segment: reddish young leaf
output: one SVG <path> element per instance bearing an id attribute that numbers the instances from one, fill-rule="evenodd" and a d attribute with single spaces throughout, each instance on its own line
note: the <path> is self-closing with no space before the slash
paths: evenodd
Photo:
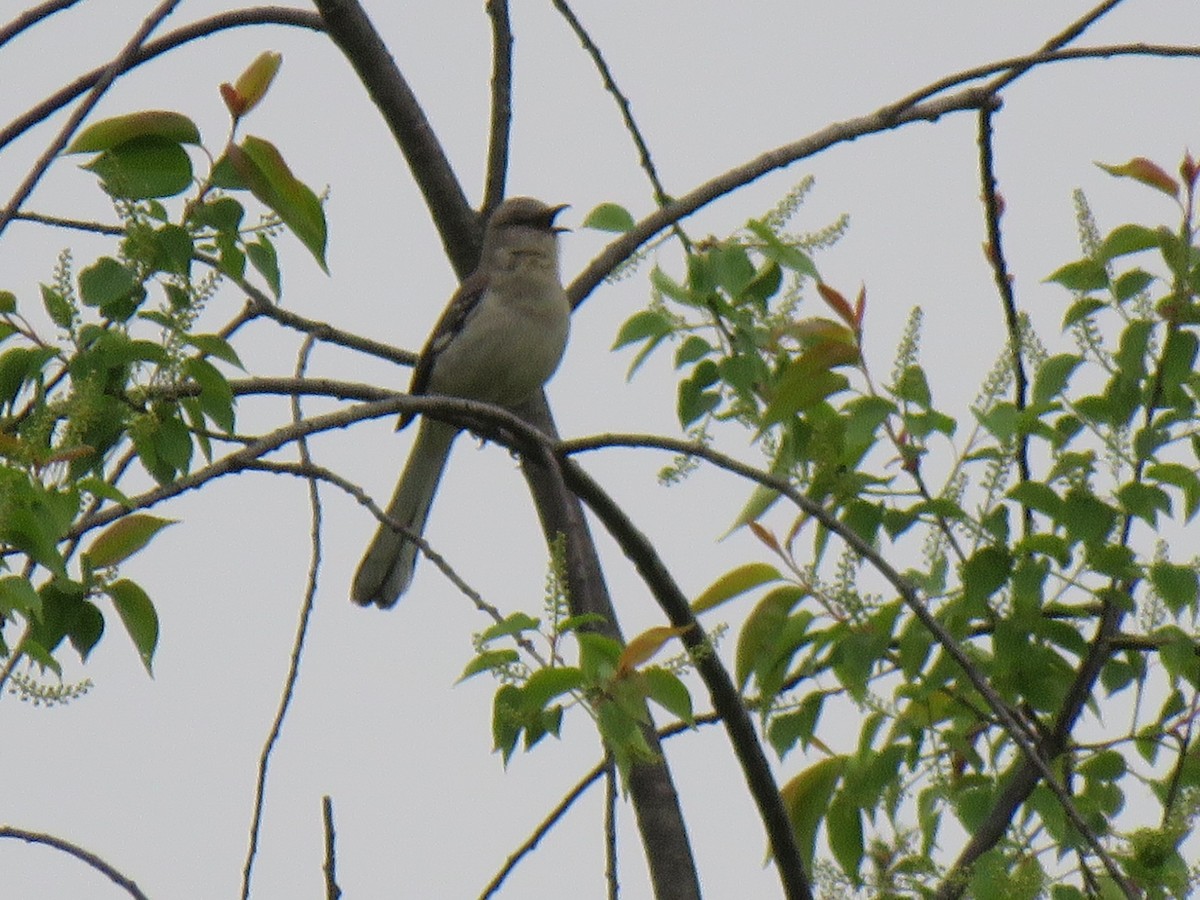
<path id="1" fill-rule="evenodd" d="M 240 118 L 248 109 L 248 104 L 244 97 L 241 96 L 237 90 L 232 84 L 225 82 L 218 87 L 222 98 L 229 112 L 234 119 Z"/>
<path id="2" fill-rule="evenodd" d="M 268 51 L 259 55 L 238 78 L 233 87 L 238 96 L 245 104 L 239 115 L 243 115 L 251 110 L 261 101 L 282 64 L 282 55 L 274 51 Z"/>
<path id="3" fill-rule="evenodd" d="M 853 326 L 855 322 L 854 313 L 848 301 L 837 290 L 822 282 L 817 282 L 817 289 L 821 296 L 840 318 L 849 325 Z"/>
<path id="4" fill-rule="evenodd" d="M 647 661 L 660 651 L 663 645 L 673 638 L 679 636 L 688 631 L 691 626 L 672 627 L 668 626 L 657 626 L 649 629 L 630 640 L 621 653 L 618 662 L 618 671 L 622 673 L 628 672 L 640 664 Z"/>
<path id="5" fill-rule="evenodd" d="M 1178 182 L 1157 164 L 1144 157 L 1137 157 L 1122 165 L 1116 166 L 1100 163 L 1096 163 L 1100 168 L 1117 177 L 1129 177 L 1158 190 L 1174 198 L 1178 196 L 1179 186 Z"/>

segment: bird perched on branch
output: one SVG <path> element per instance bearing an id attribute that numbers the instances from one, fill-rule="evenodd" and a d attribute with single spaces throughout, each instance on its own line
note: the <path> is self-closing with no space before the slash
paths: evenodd
<path id="1" fill-rule="evenodd" d="M 557 235 L 564 230 L 553 223 L 565 205 L 551 206 L 527 196 L 505 199 L 491 215 L 484 232 L 479 266 L 453 295 L 421 353 L 410 386 L 410 394 L 441 394 L 515 408 L 531 398 L 554 373 L 563 355 L 568 334 L 570 306 L 560 281 Z M 412 535 L 421 536 L 444 468 L 459 426 L 423 416 L 414 444 L 386 512 Z M 407 535 L 381 523 L 358 568 L 351 588 L 351 600 L 361 605 L 393 606 L 411 584 L 418 548 Z M 414 417 L 410 412 L 401 418 L 401 429 Z"/>

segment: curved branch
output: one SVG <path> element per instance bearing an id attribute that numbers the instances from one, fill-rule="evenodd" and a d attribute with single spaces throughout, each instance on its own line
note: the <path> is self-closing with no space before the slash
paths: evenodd
<path id="1" fill-rule="evenodd" d="M 717 176 L 648 216 L 612 242 L 579 273 L 567 290 L 574 306 L 580 305 L 612 270 L 658 233 L 717 199 L 777 169 L 781 169 L 836 145 L 919 121 L 934 121 L 947 113 L 984 109 L 997 103 L 993 88 L 987 85 L 972 87 L 946 97 L 928 99 L 951 88 L 995 73 L 1060 61 L 1109 58 L 1123 56 L 1200 57 L 1200 47 L 1167 45 L 1127 44 L 1045 52 L 1010 58 L 948 76 L 870 114 L 831 125 L 805 138 L 780 146 Z"/>
<path id="2" fill-rule="evenodd" d="M 737 690 L 692 611 L 687 599 L 650 542 L 633 524 L 625 513 L 597 483 L 564 454 L 563 475 L 569 487 L 592 510 L 634 565 L 673 626 L 685 628 L 680 638 L 691 652 L 694 663 L 708 691 L 715 711 L 720 715 L 767 833 L 776 866 L 787 898 L 812 898 L 811 887 L 800 857 L 792 827 L 771 769 L 750 717 Z"/>
<path id="3" fill-rule="evenodd" d="M 329 34 L 353 67 L 393 134 L 420 189 L 440 235 L 446 253 L 460 279 L 465 278 L 476 266 L 482 230 L 480 218 L 471 208 L 445 153 L 420 105 L 364 10 L 356 0 L 314 0 Z"/>
<path id="4" fill-rule="evenodd" d="M 6 25 L 0 28 L 0 48 L 27 29 L 48 18 L 55 13 L 68 9 L 80 0 L 47 0 L 40 5 L 24 11 L 18 15 Z"/>
<path id="5" fill-rule="evenodd" d="M 653 447 L 700 458 L 775 490 L 840 538 L 889 582 L 909 609 L 965 674 L 1028 762 L 1020 767 L 1034 779 L 1041 778 L 1055 795 L 1072 825 L 1084 836 L 1092 850 L 1119 884 L 1125 884 L 1123 873 L 1079 812 L 1070 794 L 1052 770 L 1048 761 L 1039 751 L 1040 736 L 1026 725 L 972 663 L 965 650 L 925 605 L 916 586 L 891 565 L 875 548 L 821 505 L 799 492 L 787 481 L 696 443 L 644 435 L 607 435 L 603 437 L 559 443 L 559 452 L 565 455 L 606 446 Z"/>
<path id="6" fill-rule="evenodd" d="M 981 88 L 969 88 L 953 95 L 917 104 L 901 110 L 888 106 L 868 115 L 833 124 L 807 137 L 766 152 L 747 162 L 725 171 L 651 214 L 612 242 L 576 276 L 566 290 L 574 307 L 580 305 L 611 271 L 656 234 L 713 201 L 770 173 L 841 143 L 852 141 L 865 135 L 890 130 L 916 121 L 934 121 L 951 112 L 985 108 L 997 102 L 990 92 Z"/>
<path id="7" fill-rule="evenodd" d="M 101 858 L 75 844 L 53 835 L 0 825 L 0 838 L 14 838 L 30 843 L 42 844 L 64 852 L 83 862 L 104 875 L 115 884 L 122 888 L 137 900 L 149 900 L 134 881 L 121 873 Z"/>
<path id="8" fill-rule="evenodd" d="M 146 62 L 179 46 L 220 31 L 241 26 L 268 24 L 294 26 L 319 31 L 324 29 L 320 16 L 307 11 L 283 7 L 264 7 L 225 12 L 183 26 L 141 46 L 126 62 L 120 74 L 131 71 Z M 98 83 L 108 67 L 100 67 L 82 75 L 21 115 L 0 131 L 0 149 L 33 126 L 42 121 Z"/>

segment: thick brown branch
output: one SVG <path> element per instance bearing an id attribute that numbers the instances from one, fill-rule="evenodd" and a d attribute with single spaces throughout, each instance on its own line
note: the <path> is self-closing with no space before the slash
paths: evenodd
<path id="1" fill-rule="evenodd" d="M 465 278 L 475 267 L 482 232 L 480 218 L 470 207 L 457 177 L 421 106 L 361 5 L 353 0 L 314 0 L 329 34 L 353 67 L 393 134 L 423 195 L 448 257 L 459 278 Z"/>
<path id="2" fill-rule="evenodd" d="M 492 21 L 492 38 L 493 52 L 491 90 L 491 117 L 483 201 L 481 208 L 486 216 L 501 202 L 505 195 L 511 133 L 513 72 L 512 61 L 513 38 L 509 13 L 508 0 L 487 0 L 486 9 Z"/>

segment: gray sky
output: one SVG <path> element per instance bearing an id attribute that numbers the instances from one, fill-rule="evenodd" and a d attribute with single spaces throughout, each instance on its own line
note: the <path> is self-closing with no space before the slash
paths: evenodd
<path id="1" fill-rule="evenodd" d="M 51 711 L 0 700 L 0 726 L 8 737 L 4 822 L 65 837 L 106 858 L 155 898 L 231 897 L 240 885 L 256 766 L 286 670 L 310 555 L 306 486 L 283 478 L 239 475 L 157 510 L 181 521 L 124 569 L 156 600 L 163 632 L 151 681 L 115 620 L 87 666 L 68 665 L 65 678 L 96 681 L 88 697 Z M 347 897 L 475 897 L 524 836 L 598 758 L 598 741 L 583 715 L 569 715 L 562 741 L 549 740 L 504 770 L 490 750 L 491 681 L 483 677 L 452 688 L 485 622 L 428 563 L 401 604 L 388 614 L 351 606 L 346 585 L 375 522 L 350 499 L 325 488 L 321 583 L 296 698 L 273 763 L 254 892 L 260 898 L 322 896 L 320 796 L 334 797 L 340 882 Z M 646 135 L 669 191 L 681 193 L 728 167 L 836 121 L 867 113 L 951 71 L 1034 49 L 1093 3 L 947 0 L 717 3 L 704 0 L 579 0 L 573 6 L 602 48 Z M 198 120 L 209 146 L 218 147 L 226 125 L 216 89 L 265 48 L 282 51 L 285 64 L 267 100 L 243 128 L 278 143 L 296 174 L 317 188 L 329 184 L 329 277 L 289 238 L 283 239 L 285 307 L 415 350 L 455 284 L 401 157 L 340 54 L 318 35 L 266 27 L 222 35 L 144 67 L 106 96 L 96 116 L 174 107 Z M 868 286 L 868 354 L 877 373 L 889 373 L 896 334 L 913 304 L 926 308 L 925 361 L 947 406 L 968 401 L 1001 346 L 999 305 L 983 258 L 973 115 L 961 115 L 848 144 L 768 177 L 692 218 L 690 233 L 728 235 L 810 173 L 818 186 L 794 227 L 815 230 L 847 211 L 852 223 L 845 241 L 816 260 L 826 280 L 848 293 Z M 1005 244 L 1021 301 L 1052 343 L 1067 297 L 1040 279 L 1077 252 L 1070 190 L 1083 186 L 1104 226 L 1171 215 L 1166 203 L 1093 167 L 1145 154 L 1173 168 L 1198 127 L 1182 86 L 1196 83 L 1195 60 L 1067 63 L 1030 76 L 1009 92 L 997 121 L 997 169 L 1007 205 Z M 515 3 L 517 91 L 510 191 L 570 203 L 569 226 L 603 200 L 648 212 L 648 190 L 611 99 L 565 24 L 546 3 Z M 460 439 L 427 537 L 491 603 L 539 612 L 546 557 L 520 475 L 504 452 Z M 481 2 L 373 3 L 366 5 L 430 117 L 473 200 L 479 197 L 486 123 L 489 33 Z M 608 352 L 619 324 L 647 301 L 647 270 L 595 293 L 575 316 L 569 353 L 549 392 L 562 434 L 677 430 L 668 353 L 626 384 L 627 355 Z M 762 551 L 745 533 L 717 543 L 749 488 L 706 470 L 672 490 L 656 485 L 661 455 L 609 451 L 586 463 L 654 542 L 690 594 Z M 668 745 L 707 896 L 777 897 L 777 876 L 762 864 L 765 841 L 722 731 L 712 727 Z M 0 52 L 0 112 L 6 122 L 61 82 L 113 55 L 154 3 L 92 1 L 25 36 Z M 508 898 L 603 897 L 600 792 L 592 791 L 509 881 Z M 0 841 L 5 896 L 103 899 L 127 896 L 61 853 Z M 314 456 L 384 499 L 412 440 L 382 420 L 314 441 Z M 0 242 L 0 285 L 32 304 L 64 245 L 81 266 L 102 250 L 97 242 L 16 223 Z M 1200 23 L 1192 0 L 1131 0 L 1087 34 L 1086 42 L 1200 42 Z M 42 213 L 112 218 L 91 176 L 61 160 L 27 206 Z M 599 536 L 608 579 L 627 635 L 662 619 L 612 542 Z M 238 346 L 253 374 L 289 374 L 297 342 L 257 325 Z M 310 371 L 404 388 L 408 372 L 322 347 Z M 62 121 L 61 115 L 0 155 L 5 198 Z M 645 867 L 629 810 L 622 809 L 621 878 L 626 898 L 648 897 Z M 605 243 L 601 235 L 579 231 L 564 237 L 564 275 L 573 276 Z M 241 406 L 244 430 L 287 418 L 281 400 Z M 184 0 L 171 26 L 227 7 L 214 0 Z M 211 306 L 214 327 L 242 303 L 230 290 Z M 735 433 L 724 448 L 752 462 L 757 452 Z M 802 765 L 796 756 L 779 765 L 781 781 Z"/>

